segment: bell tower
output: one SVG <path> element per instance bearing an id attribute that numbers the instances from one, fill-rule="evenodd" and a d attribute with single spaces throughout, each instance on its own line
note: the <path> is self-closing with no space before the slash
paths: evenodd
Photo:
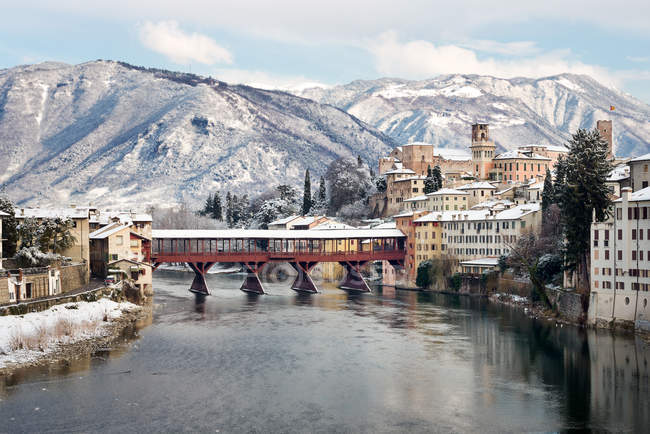
<path id="1" fill-rule="evenodd" d="M 613 151 L 612 120 L 597 120 L 597 129 L 600 135 L 608 144 L 608 150 L 607 159 L 611 159 L 614 155 Z"/>
<path id="2" fill-rule="evenodd" d="M 493 166 L 493 162 L 492 160 L 495 156 L 496 145 L 489 139 L 489 125 L 478 123 L 472 125 L 472 142 L 470 148 L 472 153 L 473 173 L 476 178 L 480 180 L 485 180 L 489 178 L 489 173 Z"/>

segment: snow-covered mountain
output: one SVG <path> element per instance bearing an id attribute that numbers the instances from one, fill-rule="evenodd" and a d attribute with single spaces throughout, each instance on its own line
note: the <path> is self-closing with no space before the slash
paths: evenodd
<path id="1" fill-rule="evenodd" d="M 282 92 L 230 85 L 213 79 L 187 74 L 144 69 L 113 61 L 96 61 L 74 66 L 52 62 L 0 70 L 0 185 L 15 200 L 23 204 L 52 202 L 137 205 L 185 202 L 196 203 L 215 190 L 254 194 L 280 183 L 302 184 L 305 169 L 310 168 L 313 177 L 323 174 L 328 164 L 337 157 L 361 155 L 366 161 L 374 161 L 397 144 L 393 140 L 340 109 Z"/>
<path id="2" fill-rule="evenodd" d="M 399 142 L 423 141 L 446 147 L 466 149 L 469 145 L 471 124 L 477 122 L 489 122 L 492 140 L 508 150 L 526 144 L 563 144 L 579 128 L 594 128 L 598 119 L 612 119 L 616 152 L 622 156 L 638 155 L 650 152 L 650 106 L 624 93 L 604 86 L 587 76 L 581 75 L 563 74 L 539 79 L 516 78 L 506 79 L 474 75 L 447 75 L 428 80 L 414 81 L 387 78 L 369 81 L 355 81 L 345 85 L 328 88 L 313 88 L 300 91 L 299 95 L 338 107 L 379 129 Z M 610 111 L 610 106 L 615 106 L 615 111 Z"/>

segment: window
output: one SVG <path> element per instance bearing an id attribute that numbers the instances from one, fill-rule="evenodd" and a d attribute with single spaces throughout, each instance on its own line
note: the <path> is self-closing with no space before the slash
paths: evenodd
<path id="1" fill-rule="evenodd" d="M 27 282 L 25 285 L 25 298 L 32 298 L 32 284 L 31 282 Z"/>
<path id="2" fill-rule="evenodd" d="M 632 229 L 632 240 L 636 240 L 636 229 Z"/>
<path id="3" fill-rule="evenodd" d="M 617 220 L 621 220 L 622 218 L 622 210 L 621 208 L 617 208 L 616 213 L 616 218 Z"/>
<path id="4" fill-rule="evenodd" d="M 622 250 L 618 250 L 617 254 L 618 260 L 622 260 Z"/>
<path id="5" fill-rule="evenodd" d="M 622 240 L 622 229 L 618 229 L 617 236 L 618 234 L 618 240 Z"/>
<path id="6" fill-rule="evenodd" d="M 605 250 L 605 260 L 609 260 L 610 258 L 609 250 Z"/>
<path id="7" fill-rule="evenodd" d="M 116 254 L 111 254 L 110 257 L 111 260 L 114 261 L 118 259 L 118 255 Z"/>

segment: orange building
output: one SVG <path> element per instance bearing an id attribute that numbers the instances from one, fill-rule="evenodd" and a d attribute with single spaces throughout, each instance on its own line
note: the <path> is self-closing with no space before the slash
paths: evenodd
<path id="1" fill-rule="evenodd" d="M 416 271 L 416 248 L 415 241 L 416 237 L 415 232 L 415 225 L 414 220 L 430 212 L 426 211 L 417 211 L 415 212 L 406 212 L 393 216 L 397 229 L 402 231 L 407 236 L 406 245 L 406 254 L 404 266 L 407 275 L 409 279 L 414 279 Z"/>
<path id="2" fill-rule="evenodd" d="M 513 183 L 520 182 L 527 183 L 530 179 L 539 180 L 543 180 L 546 174 L 546 170 L 550 168 L 551 159 L 531 152 L 524 152 L 518 150 L 507 152 L 500 154 L 494 158 L 493 178 L 498 181 Z"/>

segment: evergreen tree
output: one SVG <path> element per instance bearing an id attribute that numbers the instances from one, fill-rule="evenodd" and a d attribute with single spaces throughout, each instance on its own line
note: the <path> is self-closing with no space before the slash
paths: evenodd
<path id="1" fill-rule="evenodd" d="M 376 178 L 375 183 L 376 188 L 378 192 L 382 193 L 386 191 L 387 187 L 386 179 L 382 176 L 383 177 Z"/>
<path id="2" fill-rule="evenodd" d="M 209 197 L 206 200 L 203 209 L 198 213 L 202 216 L 211 216 L 213 213 L 214 199 L 211 193 L 207 196 Z"/>
<path id="3" fill-rule="evenodd" d="M 322 203 L 326 203 L 326 187 L 325 178 L 321 175 L 318 194 L 318 198 Z"/>
<path id="4" fill-rule="evenodd" d="M 363 166 L 363 162 L 360 155 L 358 155 L 357 160 L 357 165 L 358 167 L 362 167 Z"/>
<path id="5" fill-rule="evenodd" d="M 311 189 L 310 174 L 308 168 L 305 173 L 304 186 L 303 200 L 302 207 L 302 215 L 308 215 L 312 207 Z"/>
<path id="6" fill-rule="evenodd" d="M 219 193 L 215 193 L 213 197 L 211 213 L 211 217 L 216 220 L 221 221 L 223 220 L 221 199 Z"/>
<path id="7" fill-rule="evenodd" d="M 432 177 L 433 177 L 435 181 L 434 186 L 435 184 L 435 190 L 433 191 L 437 191 L 442 188 L 443 184 L 441 169 L 439 165 L 435 165 L 432 171 Z"/>
<path id="8" fill-rule="evenodd" d="M 546 211 L 549 206 L 555 201 L 555 195 L 552 177 L 551 172 L 547 168 L 546 173 L 542 195 L 542 204 L 541 202 L 542 211 Z"/>
<path id="9" fill-rule="evenodd" d="M 566 180 L 567 164 L 566 160 L 564 156 L 560 156 L 558 159 L 554 169 L 555 171 L 555 180 L 553 186 L 554 200 L 553 198 L 552 203 L 559 203 L 566 185 Z"/>
<path id="10" fill-rule="evenodd" d="M 230 192 L 227 192 L 226 199 L 226 222 L 228 227 L 232 227 L 233 225 L 233 216 L 232 212 L 233 204 L 232 197 Z"/>
<path id="11" fill-rule="evenodd" d="M 427 194 L 435 192 L 437 189 L 436 190 L 435 180 L 430 166 L 428 166 L 427 171 L 427 176 L 424 181 L 424 193 Z"/>
<path id="12" fill-rule="evenodd" d="M 608 146 L 607 142 L 602 138 L 597 130 L 588 131 L 580 128 L 569 142 L 569 153 L 562 163 L 558 171 L 560 177 L 565 177 L 565 185 L 561 186 L 558 204 L 562 213 L 562 223 L 565 240 L 565 261 L 567 268 L 575 270 L 578 277 L 578 288 L 582 290 L 583 295 L 588 301 L 589 285 L 589 276 L 590 230 L 593 216 L 598 221 L 603 221 L 607 216 L 612 203 L 609 195 L 609 191 L 605 183 L 611 168 L 611 163 L 607 160 Z"/>
<path id="13" fill-rule="evenodd" d="M 8 257 L 12 257 L 15 255 L 19 238 L 18 231 L 18 222 L 15 216 L 15 211 L 13 203 L 8 197 L 2 195 L 0 198 L 0 211 L 8 214 L 1 219 L 2 223 L 2 247 L 3 256 Z"/>

